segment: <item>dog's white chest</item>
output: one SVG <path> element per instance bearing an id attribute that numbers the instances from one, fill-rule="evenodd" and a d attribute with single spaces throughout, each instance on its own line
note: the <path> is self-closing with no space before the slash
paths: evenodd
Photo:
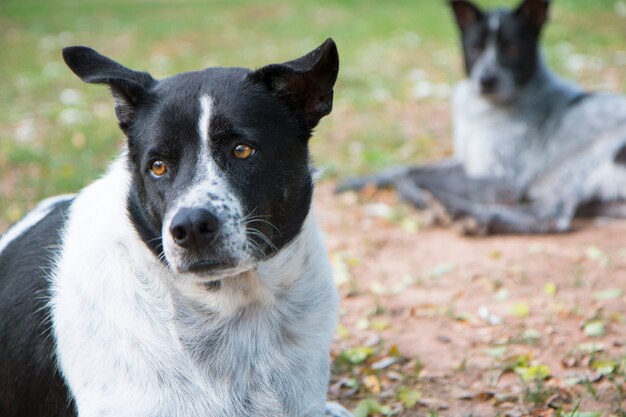
<path id="1" fill-rule="evenodd" d="M 545 164 L 545 153 L 540 150 L 543 146 L 542 137 L 537 130 L 533 131 L 533 122 L 520 109 L 495 106 L 478 96 L 468 81 L 464 81 L 457 86 L 453 103 L 454 127 L 454 145 L 457 158 L 463 162 L 467 174 L 472 177 L 500 177 L 515 181 L 522 188 L 526 187 Z"/>
<path id="2" fill-rule="evenodd" d="M 453 104 L 454 126 L 454 144 L 456 155 L 463 163 L 468 174 L 473 177 L 510 177 L 514 168 L 510 163 L 519 156 L 518 144 L 522 136 L 526 134 L 526 129 L 523 124 L 517 123 L 501 111 L 497 111 L 482 99 L 472 90 L 473 86 L 466 81 L 459 84 L 456 89 Z"/>

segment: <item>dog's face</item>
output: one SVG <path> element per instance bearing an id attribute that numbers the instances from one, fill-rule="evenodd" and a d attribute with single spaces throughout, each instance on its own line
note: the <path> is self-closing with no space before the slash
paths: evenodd
<path id="1" fill-rule="evenodd" d="M 323 45 L 301 58 L 287 63 L 270 65 L 255 71 L 239 68 L 210 68 L 203 71 L 180 74 L 161 81 L 154 80 L 150 75 L 130 70 L 88 48 L 74 47 L 64 49 L 64 58 L 72 70 L 84 81 L 109 84 L 116 100 L 116 111 L 121 127 L 128 139 L 129 163 L 132 179 L 128 201 L 129 216 L 144 242 L 176 273 L 189 274 L 205 281 L 231 276 L 253 268 L 259 261 L 270 257 L 297 236 L 309 211 L 312 194 L 312 183 L 307 142 L 319 120 L 331 111 L 334 85 L 338 70 L 338 57 L 335 43 L 328 39 Z"/>
<path id="2" fill-rule="evenodd" d="M 541 31 L 548 17 L 549 0 L 525 0 L 516 9 L 483 11 L 469 1 L 461 0 L 452 0 L 450 3 L 461 33 L 466 71 L 477 93 L 498 104 L 507 104 L 514 100 L 520 91 L 532 77 L 537 66 L 539 50 L 538 45 Z"/>

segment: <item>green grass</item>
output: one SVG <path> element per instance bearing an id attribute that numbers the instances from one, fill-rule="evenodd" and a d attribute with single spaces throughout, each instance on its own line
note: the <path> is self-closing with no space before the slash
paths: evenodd
<path id="1" fill-rule="evenodd" d="M 298 57 L 332 35 L 340 47 L 341 69 L 333 115 L 322 122 L 312 143 L 314 158 L 332 176 L 343 176 L 378 169 L 388 165 L 437 157 L 449 152 L 450 125 L 447 98 L 416 99 L 412 91 L 418 79 L 446 86 L 462 78 L 456 31 L 444 1 L 384 2 L 369 0 L 318 1 L 184 0 L 171 1 L 5 0 L 0 1 L 0 202 L 0 225 L 15 220 L 38 199 L 52 194 L 75 191 L 101 174 L 124 140 L 115 122 L 112 102 L 105 88 L 83 84 L 61 63 L 60 48 L 74 44 L 87 44 L 135 69 L 148 70 L 158 77 L 215 65 L 257 66 Z M 624 55 L 617 53 L 626 43 L 625 19 L 615 14 L 615 1 L 562 0 L 554 3 L 554 18 L 545 36 L 548 60 L 562 73 L 595 87 L 613 79 L 610 88 L 624 91 Z M 565 57 L 572 52 L 601 58 L 601 66 L 588 65 L 575 75 L 566 70 Z M 79 98 L 61 100 L 62 91 L 77 90 Z M 486 1 L 480 3 L 494 5 L 500 2 Z"/>

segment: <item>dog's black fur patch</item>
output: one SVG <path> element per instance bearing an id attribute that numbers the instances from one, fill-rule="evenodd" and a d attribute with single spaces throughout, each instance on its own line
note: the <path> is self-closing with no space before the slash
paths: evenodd
<path id="1" fill-rule="evenodd" d="M 59 204 L 44 218 L 5 248 L 0 257 L 0 341 L 0 416 L 23 417 L 69 417 L 75 415 L 74 407 L 61 377 L 57 369 L 53 352 L 53 338 L 51 334 L 51 324 L 48 319 L 50 312 L 48 304 L 49 289 L 48 277 L 56 251 L 60 242 L 60 236 L 70 202 L 64 202 Z"/>

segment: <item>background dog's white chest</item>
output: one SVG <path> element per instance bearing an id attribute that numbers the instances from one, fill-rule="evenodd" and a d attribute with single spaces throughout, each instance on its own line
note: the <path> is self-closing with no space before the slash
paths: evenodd
<path id="1" fill-rule="evenodd" d="M 491 105 L 475 93 L 471 84 L 466 81 L 459 84 L 456 89 L 453 104 L 454 128 L 454 145 L 456 157 L 463 162 L 467 174 L 472 177 L 501 177 L 512 178 L 520 175 L 522 169 L 529 165 L 521 161 L 533 145 L 528 140 L 528 124 L 506 111 L 495 107 Z"/>

